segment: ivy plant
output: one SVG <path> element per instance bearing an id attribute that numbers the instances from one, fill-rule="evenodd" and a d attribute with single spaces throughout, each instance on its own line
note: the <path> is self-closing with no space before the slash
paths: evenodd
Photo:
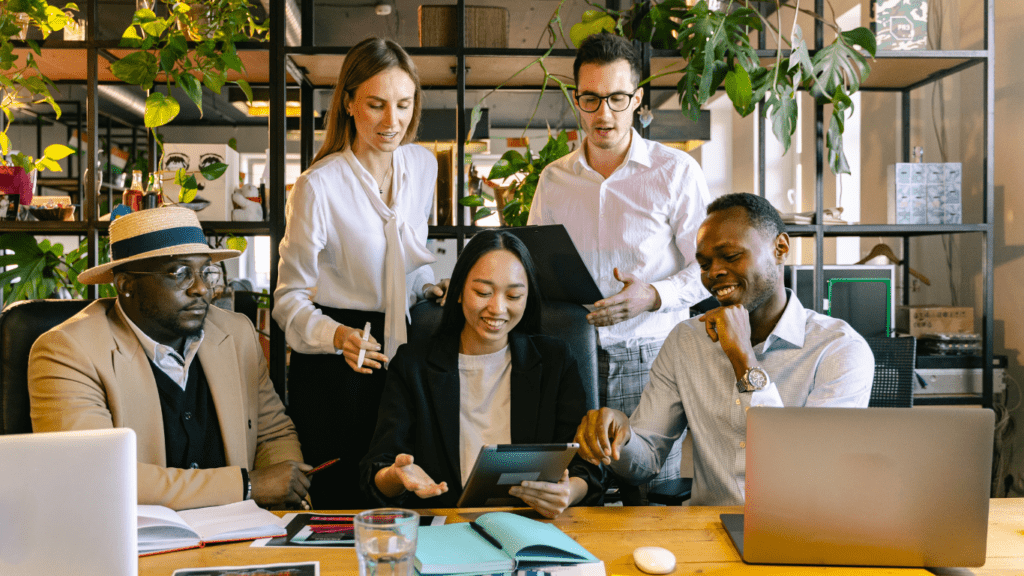
<path id="1" fill-rule="evenodd" d="M 218 94 L 227 82 L 227 73 L 230 69 L 244 75 L 244 65 L 237 53 L 235 43 L 242 41 L 262 41 L 266 40 L 267 24 L 255 21 L 249 0 L 200 0 L 191 4 L 173 0 L 159 0 L 163 17 L 151 8 L 143 8 L 135 11 L 131 25 L 123 33 L 120 45 L 135 50 L 111 65 L 111 72 L 122 81 L 139 86 L 150 93 L 146 100 L 145 125 L 150 129 L 167 124 L 180 113 L 180 104 L 170 92 L 174 85 L 183 91 L 202 113 L 202 86 Z M 245 79 L 234 80 L 251 102 L 253 92 Z M 166 94 L 151 90 L 158 81 L 167 87 Z"/>
<path id="2" fill-rule="evenodd" d="M 500 190 L 495 199 L 502 214 L 502 219 L 506 226 L 524 226 L 527 222 L 531 205 L 542 170 L 549 164 L 570 152 L 567 132 L 563 130 L 556 135 L 549 135 L 548 141 L 535 157 L 528 145 L 525 156 L 516 150 L 508 150 L 494 165 L 488 175 L 489 181 L 513 177 L 513 182 L 504 194 Z M 484 196 L 480 194 L 473 194 L 460 199 L 460 205 L 478 207 L 473 217 L 475 221 L 495 213 L 492 208 L 484 206 Z"/>
<path id="3" fill-rule="evenodd" d="M 604 10 L 616 19 L 616 32 L 627 38 L 651 43 L 653 47 L 678 50 L 682 66 L 646 79 L 641 85 L 659 77 L 678 74 L 677 92 L 683 113 L 696 120 L 701 108 L 719 88 L 724 88 L 738 114 L 747 117 L 763 100 L 763 113 L 771 121 L 773 133 L 788 151 L 798 124 L 797 94 L 800 89 L 809 90 L 820 104 L 832 104 L 832 116 L 826 140 L 829 164 L 834 173 L 851 173 L 843 149 L 842 135 L 845 121 L 853 106 L 851 98 L 871 71 L 863 51 L 874 58 L 877 42 L 870 30 L 862 27 L 847 31 L 841 31 L 834 22 L 825 21 L 812 11 L 805 10 L 784 0 L 727 0 L 719 11 L 710 9 L 706 0 L 701 0 L 689 8 L 683 0 L 665 1 L 637 4 L 624 11 Z M 796 13 L 804 13 L 822 21 L 836 32 L 835 41 L 812 54 L 796 21 Z M 766 33 L 766 28 L 774 35 L 778 46 L 774 62 L 763 67 L 749 40 L 751 31 Z M 782 35 L 782 8 L 795 10 L 789 37 Z M 774 5 L 777 24 L 773 23 L 751 6 L 765 3 Z"/>
<path id="4" fill-rule="evenodd" d="M 4 128 L 0 135 L 0 166 L 19 166 L 27 172 L 46 169 L 54 171 L 62 171 L 57 161 L 74 152 L 65 145 L 52 145 L 47 147 L 42 157 L 37 159 L 21 153 L 9 155 L 12 143 L 8 135 L 15 109 L 45 103 L 52 108 L 57 118 L 61 117 L 61 110 L 50 89 L 55 89 L 53 82 L 40 71 L 36 58 L 42 54 L 38 42 L 30 38 L 24 41 L 31 50 L 24 59 L 14 53 L 15 44 L 12 38 L 18 35 L 22 29 L 19 18 L 27 18 L 28 25 L 39 30 L 45 40 L 53 32 L 61 30 L 73 20 L 65 12 L 79 10 L 74 3 L 66 3 L 62 9 L 51 5 L 44 0 L 9 0 L 0 2 L 0 107 L 5 117 Z"/>

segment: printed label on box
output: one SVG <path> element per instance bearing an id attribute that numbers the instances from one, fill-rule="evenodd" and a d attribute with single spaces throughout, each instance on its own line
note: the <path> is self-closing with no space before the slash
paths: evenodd
<path id="1" fill-rule="evenodd" d="M 878 50 L 918 50 L 927 48 L 927 24 L 928 4 L 927 0 L 874 0 L 872 7 L 873 20 L 872 29 L 875 33 Z"/>

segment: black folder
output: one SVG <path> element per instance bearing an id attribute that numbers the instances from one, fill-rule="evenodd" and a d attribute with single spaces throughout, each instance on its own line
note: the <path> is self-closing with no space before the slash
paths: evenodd
<path id="1" fill-rule="evenodd" d="M 592 305 L 603 297 L 594 280 L 581 258 L 572 240 L 562 224 L 553 225 L 514 227 L 503 229 L 518 237 L 525 244 L 531 255 L 537 270 L 537 280 L 543 297 L 547 300 L 573 303 L 583 305 Z"/>

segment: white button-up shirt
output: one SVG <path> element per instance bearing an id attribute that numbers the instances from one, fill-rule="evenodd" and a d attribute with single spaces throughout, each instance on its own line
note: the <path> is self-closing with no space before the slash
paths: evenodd
<path id="1" fill-rule="evenodd" d="M 398 231 L 405 264 L 407 307 L 422 295 L 422 286 L 435 280 L 430 266 L 433 256 L 426 248 L 429 215 L 432 209 L 437 171 L 436 158 L 422 146 L 413 144 L 400 147 L 394 152 L 393 201 L 391 206 L 384 205 L 370 175 L 360 165 L 360 173 L 356 173 L 340 152 L 328 156 L 311 167 L 298 178 L 290 193 L 286 206 L 287 228 L 280 244 L 279 274 L 273 316 L 284 331 L 287 343 L 299 353 L 335 353 L 334 334 L 340 324 L 315 308 L 313 303 L 333 308 L 386 312 L 386 248 L 384 212 L 395 216 L 400 224 Z M 408 309 L 393 311 L 405 317 Z M 366 187 L 374 187 L 368 194 Z"/>
<path id="2" fill-rule="evenodd" d="M 645 343 L 664 340 L 675 325 L 689 317 L 688 307 L 710 296 L 700 282 L 699 268 L 695 261 L 696 233 L 704 218 L 710 197 L 703 174 L 697 162 L 688 154 L 645 139 L 634 130 L 626 160 L 606 179 L 588 164 L 583 146 L 546 167 L 541 175 L 533 201 L 528 224 L 563 224 L 604 297 L 609 297 L 621 291 L 624 286 L 613 276 L 613 268 L 632 274 L 657 288 L 661 301 L 661 308 L 608 327 L 598 327 L 600 345 L 605 348 L 616 346 L 634 347 Z"/>
<path id="3" fill-rule="evenodd" d="M 195 358 L 204 337 L 204 332 L 200 331 L 198 335 L 185 338 L 184 348 L 185 356 L 180 355 L 174 348 L 158 343 L 143 332 L 124 312 L 119 299 L 115 299 L 115 305 L 118 313 L 124 321 L 136 335 L 146 356 L 161 370 L 184 390 L 187 384 L 187 378 L 191 363 Z"/>
<path id="4" fill-rule="evenodd" d="M 864 338 L 843 321 L 805 309 L 791 291 L 787 290 L 788 302 L 781 318 L 767 339 L 753 348 L 758 361 L 769 375 L 771 383 L 760 391 L 739 393 L 734 368 L 720 346 L 707 336 L 703 322 L 693 319 L 680 324 L 668 337 L 652 368 L 650 382 L 630 420 L 632 436 L 610 468 L 620 475 L 639 481 L 658 472 L 673 443 L 688 426 L 693 438 L 694 479 L 691 505 L 742 505 L 745 495 L 746 409 L 751 406 L 800 407 L 867 407 L 874 374 L 874 357 Z"/>

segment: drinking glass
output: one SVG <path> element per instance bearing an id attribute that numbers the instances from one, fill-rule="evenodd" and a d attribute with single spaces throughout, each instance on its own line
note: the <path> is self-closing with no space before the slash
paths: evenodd
<path id="1" fill-rule="evenodd" d="M 356 553 L 358 558 L 360 576 L 414 576 L 414 561 L 419 521 L 419 514 L 413 511 L 393 508 L 367 510 L 358 514 L 354 519 Z"/>

